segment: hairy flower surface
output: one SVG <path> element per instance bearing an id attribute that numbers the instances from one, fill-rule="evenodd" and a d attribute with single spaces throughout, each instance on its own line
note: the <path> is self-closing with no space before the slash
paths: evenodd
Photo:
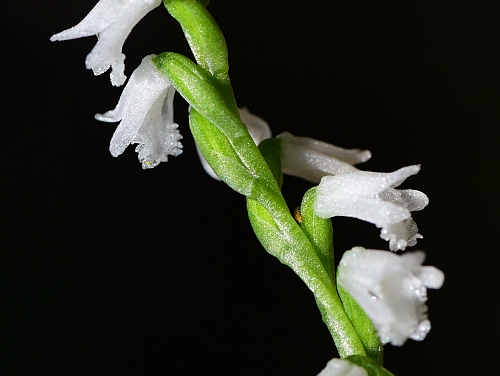
<path id="1" fill-rule="evenodd" d="M 317 376 L 368 376 L 368 374 L 364 368 L 357 365 L 347 360 L 337 359 L 339 358 L 334 358 L 328 362 L 326 366 Z"/>
<path id="2" fill-rule="evenodd" d="M 92 69 L 95 75 L 99 75 L 105 72 L 112 66 L 112 71 L 110 76 L 113 86 L 119 86 L 123 85 L 126 79 L 124 72 L 124 64 L 125 56 L 122 52 L 122 48 L 125 41 L 134 26 L 149 12 L 160 5 L 161 0 L 100 0 L 85 18 L 80 23 L 73 27 L 52 36 L 50 41 L 60 41 L 96 35 L 99 41 L 88 55 L 85 61 L 87 69 Z"/>
<path id="3" fill-rule="evenodd" d="M 370 250 L 360 247 L 356 247 L 344 253 L 339 265 L 338 280 L 339 285 L 349 292 L 370 318 L 375 326 L 380 339 L 384 344 L 388 342 L 400 346 L 409 338 L 416 340 L 423 340 L 431 328 L 430 322 L 427 318 L 427 307 L 424 303 L 427 299 L 427 288 L 439 289 L 445 280 L 443 272 L 432 266 L 421 266 L 425 256 L 424 252 L 406 253 L 400 256 L 387 251 Z"/>
<path id="4" fill-rule="evenodd" d="M 420 166 L 414 165 L 402 168 L 392 173 L 381 173 L 358 171 L 323 177 L 318 187 L 314 208 L 317 215 L 323 218 L 342 216 L 352 217 L 373 223 L 381 229 L 381 238 L 388 241 L 391 251 L 403 250 L 408 246 L 414 246 L 419 238 L 423 237 L 418 233 L 418 228 L 411 217 L 411 211 L 421 210 L 428 204 L 429 200 L 425 194 L 416 190 L 398 190 L 393 188 L 400 185 L 406 178 L 419 172 Z"/>
<path id="5" fill-rule="evenodd" d="M 267 122 L 261 118 L 249 112 L 247 108 L 243 107 L 238 109 L 241 121 L 245 124 L 248 130 L 250 135 L 254 141 L 257 146 L 260 142 L 272 136 L 270 128 Z M 216 180 L 220 180 L 206 160 L 201 153 L 198 147 L 197 148 L 198 154 L 201 162 L 204 169 L 210 176 Z"/>
<path id="6" fill-rule="evenodd" d="M 110 152 L 115 157 L 119 156 L 131 144 L 137 143 L 136 151 L 144 169 L 153 168 L 161 162 L 166 162 L 169 155 L 177 156 L 182 153 L 182 145 L 179 141 L 182 137 L 178 130 L 178 125 L 173 122 L 173 98 L 176 91 L 166 76 L 157 69 L 152 60 L 155 55 L 149 55 L 144 58 L 139 66 L 133 73 L 123 92 L 115 109 L 102 114 L 96 114 L 95 119 L 106 122 L 116 122 L 121 121 L 113 135 L 110 145 Z"/>
<path id="7" fill-rule="evenodd" d="M 322 177 L 329 175 L 334 175 L 347 172 L 358 171 L 353 165 L 367 161 L 371 156 L 370 151 L 357 149 L 344 149 L 315 139 L 304 137 L 297 137 L 287 132 L 277 136 L 282 142 L 282 168 L 284 173 L 304 179 L 318 184 Z"/>

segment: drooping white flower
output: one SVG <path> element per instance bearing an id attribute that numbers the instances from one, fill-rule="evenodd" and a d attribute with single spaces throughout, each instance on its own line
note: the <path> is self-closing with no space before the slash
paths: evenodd
<path id="1" fill-rule="evenodd" d="M 347 360 L 335 358 L 328 362 L 326 366 L 317 376 L 368 376 L 368 374 L 364 368 L 353 363 Z"/>
<path id="2" fill-rule="evenodd" d="M 334 175 L 347 172 L 358 171 L 353 165 L 367 161 L 371 156 L 370 150 L 350 149 L 344 149 L 315 139 L 304 137 L 297 137 L 287 132 L 277 136 L 282 142 L 282 149 L 281 153 L 282 167 L 283 172 L 289 175 L 299 177 L 317 184 L 325 175 Z"/>
<path id="3" fill-rule="evenodd" d="M 161 162 L 166 162 L 169 155 L 177 156 L 182 153 L 182 145 L 179 141 L 182 137 L 178 130 L 178 125 L 173 122 L 173 98 L 176 91 L 166 76 L 156 68 L 152 60 L 155 55 L 149 55 L 144 58 L 138 68 L 134 71 L 123 92 L 115 109 L 95 116 L 97 120 L 108 122 L 116 122 L 121 121 L 113 135 L 110 145 L 110 152 L 115 158 L 123 153 L 128 145 L 137 143 L 136 151 L 144 169 L 153 168 Z"/>
<path id="4" fill-rule="evenodd" d="M 247 108 L 244 107 L 239 109 L 239 113 L 241 121 L 246 125 L 251 137 L 257 146 L 262 140 L 272 137 L 270 128 L 267 122 L 261 118 L 249 112 Z M 198 147 L 197 148 L 198 154 L 201 162 L 204 169 L 210 176 L 216 180 L 220 180 L 206 160 L 201 153 Z"/>
<path id="5" fill-rule="evenodd" d="M 349 292 L 373 322 L 377 330 L 379 338 L 384 344 L 390 342 L 394 345 L 400 346 L 409 338 L 416 340 L 423 340 L 431 328 L 430 322 L 427 318 L 427 307 L 424 303 L 427 299 L 427 288 L 439 289 L 445 280 L 443 272 L 432 266 L 421 266 L 426 254 L 422 252 L 406 253 L 400 256 L 387 251 L 369 250 L 356 246 L 352 250 L 345 252 L 340 262 L 337 279 L 340 286 Z"/>
<path id="6" fill-rule="evenodd" d="M 127 78 L 124 74 L 124 64 L 125 56 L 122 52 L 122 48 L 125 41 L 134 26 L 148 13 L 153 9 L 160 5 L 161 0 L 100 0 L 85 18 L 78 24 L 71 28 L 56 34 L 51 37 L 50 41 L 60 41 L 79 38 L 94 35 L 98 36 L 98 42 L 88 55 L 85 62 L 87 69 L 92 69 L 95 75 L 99 75 L 105 72 L 112 66 L 112 71 L 110 76 L 113 86 L 122 86 Z"/>
<path id="7" fill-rule="evenodd" d="M 422 238 L 415 223 L 411 217 L 411 211 L 421 210 L 428 204 L 429 200 L 425 194 L 416 190 L 398 190 L 393 188 L 401 184 L 406 178 L 417 173 L 421 168 L 416 165 L 403 168 L 391 173 L 381 173 L 358 171 L 323 177 L 318 187 L 314 207 L 316 214 L 323 218 L 338 216 L 352 217 L 371 222 L 381 229 L 381 238 L 388 241 L 391 251 L 403 250 L 408 246 L 412 246 L 416 244 L 418 238 Z"/>

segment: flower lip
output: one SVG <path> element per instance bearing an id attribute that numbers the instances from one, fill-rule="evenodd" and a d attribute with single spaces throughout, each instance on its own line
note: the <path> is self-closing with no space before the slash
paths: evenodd
<path id="1" fill-rule="evenodd" d="M 138 144 L 136 151 L 144 169 L 148 169 L 168 160 L 168 155 L 176 156 L 182 153 L 181 136 L 173 119 L 173 99 L 175 90 L 166 76 L 156 68 L 152 60 L 155 55 L 149 55 L 144 58 L 139 66 L 133 73 L 123 92 L 115 109 L 102 114 L 96 114 L 95 118 L 100 121 L 111 122 L 121 121 L 113 135 L 110 145 L 110 151 L 113 156 L 119 156 L 131 144 Z"/>
<path id="2" fill-rule="evenodd" d="M 390 252 L 377 250 L 371 250 L 356 246 L 352 250 L 345 252 L 339 265 L 338 282 L 345 290 L 349 292 L 373 322 L 377 330 L 379 337 L 383 343 L 390 342 L 394 345 L 400 346 L 409 338 L 416 340 L 423 340 L 431 328 L 426 312 L 427 288 L 439 289 L 445 280 L 443 272 L 432 266 L 421 266 L 426 254 L 422 252 L 406 253 L 400 256 Z"/>
<path id="3" fill-rule="evenodd" d="M 124 66 L 125 55 L 121 52 L 124 43 L 134 26 L 148 13 L 153 9 L 160 5 L 161 0 L 100 0 L 84 19 L 77 25 L 54 35 L 49 39 L 52 41 L 61 41 L 96 35 L 98 38 L 98 42 L 87 56 L 86 61 L 86 65 L 87 69 L 92 69 L 95 75 L 99 75 L 105 72 L 111 67 L 112 71 L 110 76 L 113 86 L 119 86 L 123 85 L 126 79 L 124 72 L 125 64 Z"/>

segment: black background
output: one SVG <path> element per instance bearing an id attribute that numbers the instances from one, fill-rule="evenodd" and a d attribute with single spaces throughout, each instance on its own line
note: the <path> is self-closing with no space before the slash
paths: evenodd
<path id="1" fill-rule="evenodd" d="M 76 24 L 94 5 L 96 1 L 11 1 L 1 4 L 2 60 L 3 197 L 2 212 L 0 372 L 5 375 L 183 375 L 206 374 L 316 375 L 337 352 L 309 292 L 295 274 L 261 249 L 246 219 L 244 198 L 207 176 L 201 168 L 187 124 L 187 105 L 177 96 L 175 118 L 183 134 L 184 153 L 150 171 L 143 171 L 132 148 L 116 159 L 107 152 L 114 125 L 94 121 L 93 114 L 114 108 L 122 89 L 110 86 L 108 73 L 96 78 L 84 68 L 84 58 L 95 43 L 95 37 L 65 42 L 49 43 L 49 36 Z M 402 186 L 423 191 L 430 197 L 430 207 L 414 215 L 424 237 L 415 248 L 427 251 L 427 262 L 445 271 L 446 280 L 442 290 L 430 292 L 428 305 L 433 328 L 425 342 L 408 341 L 402 348 L 386 346 L 386 367 L 398 375 L 461 375 L 485 373 L 494 362 L 498 344 L 498 126 L 500 119 L 500 62 L 499 3 L 495 1 L 249 1 L 215 0 L 208 6 L 226 36 L 230 53 L 231 77 L 237 101 L 269 122 L 275 135 L 285 131 L 330 142 L 343 147 L 370 148 L 374 157 L 359 168 L 374 171 L 391 171 L 410 164 L 422 164 L 422 171 Z M 191 56 L 180 29 L 163 7 L 157 8 L 134 29 L 124 47 L 128 77 L 146 54 L 174 51 Z M 336 260 L 350 247 L 387 248 L 374 225 L 350 219 L 334 218 Z M 283 190 L 291 209 L 298 204 L 309 183 L 287 177 Z"/>

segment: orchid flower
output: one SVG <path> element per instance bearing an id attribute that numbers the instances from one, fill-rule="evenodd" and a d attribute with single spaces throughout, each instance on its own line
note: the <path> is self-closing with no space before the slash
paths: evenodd
<path id="1" fill-rule="evenodd" d="M 339 358 L 333 358 L 328 362 L 326 366 L 317 376 L 368 376 L 368 374 L 364 368 L 357 365 L 347 360 L 337 359 Z"/>
<path id="2" fill-rule="evenodd" d="M 339 285 L 343 287 L 358 303 L 374 324 L 380 339 L 384 344 L 390 342 L 394 345 L 400 346 L 409 338 L 416 340 L 424 340 L 431 327 L 430 322 L 427 318 L 427 307 L 424 303 L 427 299 L 427 288 L 439 289 L 445 280 L 443 272 L 432 266 L 421 266 L 426 254 L 422 252 L 406 253 L 400 256 L 386 251 L 372 250 L 356 247 L 349 251 L 345 252 L 340 262 L 337 280 Z"/>
<path id="3" fill-rule="evenodd" d="M 173 122 L 173 99 L 175 90 L 165 74 L 160 72 L 153 63 L 152 58 L 156 55 L 149 55 L 144 58 L 138 68 L 134 71 L 123 92 L 115 109 L 102 114 L 96 114 L 95 119 L 106 122 L 114 122 L 121 121 L 113 135 L 110 145 L 110 152 L 115 158 L 123 153 L 128 145 L 138 143 L 136 151 L 144 169 L 153 168 L 161 162 L 166 162 L 169 155 L 177 156 L 182 153 L 182 145 L 179 141 L 182 137 L 178 130 L 178 125 Z"/>
<path id="4" fill-rule="evenodd" d="M 423 238 L 418 232 L 418 227 L 411 217 L 411 211 L 423 210 L 429 201 L 425 194 L 416 190 L 398 190 L 393 188 L 401 184 L 406 178 L 419 172 L 420 166 L 414 165 L 403 168 L 391 173 L 381 173 L 358 171 L 331 176 L 323 177 L 318 187 L 314 208 L 317 215 L 323 218 L 339 216 L 353 217 L 370 222 L 381 228 L 381 238 L 388 241 L 390 249 L 394 251 L 403 250 L 408 246 L 412 246 L 416 244 L 418 238 Z"/>
<path id="5" fill-rule="evenodd" d="M 87 56 L 85 61 L 87 69 L 92 69 L 95 75 L 99 75 L 105 72 L 112 66 L 112 71 L 110 76 L 113 86 L 119 86 L 123 85 L 126 79 L 124 72 L 124 64 L 125 56 L 122 52 L 122 48 L 125 41 L 134 26 L 149 12 L 160 5 L 161 0 L 100 0 L 85 18 L 78 24 L 71 28 L 56 34 L 49 39 L 52 41 L 60 41 L 79 38 L 94 35 L 98 36 L 98 42 Z"/>
<path id="6" fill-rule="evenodd" d="M 353 165 L 367 161 L 371 156 L 370 150 L 350 149 L 344 149 L 315 139 L 304 137 L 297 137 L 287 132 L 285 132 L 277 136 L 281 141 L 282 149 L 281 159 L 283 172 L 289 175 L 299 177 L 314 183 L 319 183 L 322 177 L 329 175 L 334 175 L 347 172 L 358 171 Z"/>
<path id="7" fill-rule="evenodd" d="M 260 142 L 272 136 L 270 128 L 267 122 L 261 118 L 251 113 L 247 108 L 243 107 L 238 109 L 241 121 L 245 124 L 252 138 L 256 145 L 259 145 Z M 203 167 L 207 174 L 216 180 L 220 180 L 203 156 L 200 151 L 198 147 L 197 148 L 198 154 Z"/>

